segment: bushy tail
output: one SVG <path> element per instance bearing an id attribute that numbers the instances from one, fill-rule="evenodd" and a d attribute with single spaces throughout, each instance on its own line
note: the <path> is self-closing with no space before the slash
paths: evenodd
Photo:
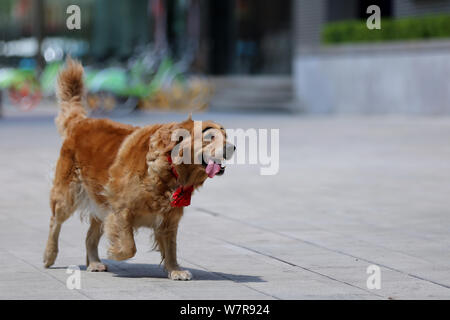
<path id="1" fill-rule="evenodd" d="M 86 118 L 86 112 L 83 106 L 82 101 L 84 89 L 83 82 L 83 73 L 84 73 L 82 65 L 78 62 L 68 58 L 66 61 L 66 67 L 60 72 L 57 85 L 57 95 L 60 108 L 59 112 L 55 120 L 56 125 L 60 134 L 65 137 L 68 127 L 74 123 Z"/>

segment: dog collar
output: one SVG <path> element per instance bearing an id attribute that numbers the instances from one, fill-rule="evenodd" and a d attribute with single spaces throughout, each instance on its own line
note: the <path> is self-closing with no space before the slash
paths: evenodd
<path id="1" fill-rule="evenodd" d="M 189 206 L 191 201 L 191 198 L 193 190 L 194 189 L 192 185 L 190 186 L 183 186 L 181 185 L 173 192 L 172 197 L 171 206 L 174 207 L 182 207 Z M 166 158 L 171 167 L 171 171 L 173 176 L 178 180 L 179 175 L 178 174 L 173 164 L 171 156 L 170 155 Z"/>

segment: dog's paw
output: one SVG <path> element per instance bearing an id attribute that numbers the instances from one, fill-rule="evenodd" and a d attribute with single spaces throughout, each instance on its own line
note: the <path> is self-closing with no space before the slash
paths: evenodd
<path id="1" fill-rule="evenodd" d="M 192 278 L 192 274 L 187 270 L 172 270 L 174 271 L 170 271 L 168 274 L 169 279 L 176 280 L 191 280 Z"/>
<path id="2" fill-rule="evenodd" d="M 106 272 L 107 270 L 107 266 L 104 264 L 100 262 L 91 262 L 87 268 L 87 271 L 92 272 Z"/>
<path id="3" fill-rule="evenodd" d="M 44 267 L 47 268 L 48 268 L 53 265 L 56 259 L 58 252 L 57 250 L 46 250 L 44 254 L 43 263 L 44 261 Z"/>

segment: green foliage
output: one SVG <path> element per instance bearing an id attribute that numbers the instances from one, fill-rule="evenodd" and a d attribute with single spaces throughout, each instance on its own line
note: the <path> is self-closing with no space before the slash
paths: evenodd
<path id="1" fill-rule="evenodd" d="M 328 23 L 322 28 L 322 42 L 327 44 L 374 42 L 401 41 L 426 39 L 441 38 L 450 38 L 450 15 L 441 15 L 437 16 L 412 17 L 397 19 L 381 19 L 381 30 L 375 29 L 371 30 L 366 27 L 366 20 L 351 20 Z"/>
<path id="2" fill-rule="evenodd" d="M 12 88 L 19 89 L 22 85 L 27 83 L 36 87 L 37 83 L 36 77 L 33 70 L 23 69 L 14 69 L 10 68 L 8 69 L 0 69 L 0 89 L 5 89 Z"/>

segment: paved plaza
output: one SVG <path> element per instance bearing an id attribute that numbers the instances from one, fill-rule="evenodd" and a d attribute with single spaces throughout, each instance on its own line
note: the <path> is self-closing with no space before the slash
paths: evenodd
<path id="1" fill-rule="evenodd" d="M 106 260 L 110 273 L 90 273 L 85 270 L 85 235 L 88 227 L 75 215 L 62 226 L 58 259 L 51 269 L 43 269 L 42 256 L 47 237 L 50 210 L 48 201 L 52 175 L 61 142 L 54 125 L 52 112 L 32 114 L 7 114 L 0 121 L 0 299 L 418 299 L 450 299 L 450 118 L 434 117 L 411 117 L 307 116 L 286 114 L 208 113 L 194 115 L 194 120 L 213 119 L 230 128 L 280 128 L 280 165 L 278 175 L 260 176 L 260 165 L 230 165 L 224 176 L 208 179 L 201 191 L 194 195 L 180 225 L 178 252 L 180 264 L 192 272 L 194 280 L 186 282 L 169 280 L 160 264 L 159 252 L 151 251 L 151 230 L 142 229 L 136 235 L 138 252 L 134 258 L 123 262 Z M 117 120 L 138 125 L 182 120 L 185 114 L 145 113 L 123 117 Z M 81 266 L 81 289 L 69 290 L 66 285 L 67 267 L 73 265 Z M 380 289 L 369 289 L 367 268 L 373 265 L 380 267 Z M 103 237 L 100 247 L 100 257 L 106 257 L 107 241 Z"/>

